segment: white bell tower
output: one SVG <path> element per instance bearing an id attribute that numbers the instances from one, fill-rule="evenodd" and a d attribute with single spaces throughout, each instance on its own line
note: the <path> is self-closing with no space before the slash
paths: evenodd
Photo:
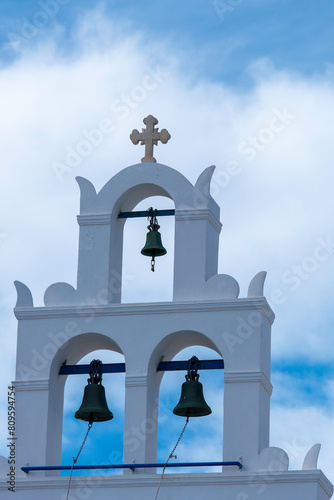
<path id="1" fill-rule="evenodd" d="M 136 447 L 130 446 L 132 429 L 154 420 L 158 410 L 159 388 L 163 372 L 156 371 L 160 361 L 170 361 L 180 350 L 193 345 L 202 345 L 215 350 L 224 361 L 224 418 L 222 462 L 242 461 L 241 471 L 237 466 L 223 466 L 214 473 L 200 473 L 167 474 L 163 480 L 158 500 L 179 498 L 182 486 L 182 497 L 198 500 L 206 496 L 215 499 L 247 500 L 251 499 L 324 500 L 332 496 L 333 487 L 317 466 L 318 446 L 313 447 L 306 457 L 302 471 L 288 471 L 288 457 L 284 450 L 269 446 L 271 330 L 274 314 L 262 293 L 266 272 L 259 272 L 250 283 L 247 297 L 239 299 L 239 286 L 235 279 L 228 275 L 218 274 L 218 245 L 221 226 L 218 206 L 210 194 L 210 183 L 215 167 L 205 169 L 194 186 L 175 169 L 155 162 L 152 148 L 160 140 L 165 144 L 171 136 L 165 129 L 158 133 L 156 119 L 150 115 L 143 121 L 147 127 L 142 133 L 134 130 L 131 135 L 132 142 L 145 144 L 145 155 L 141 162 L 118 172 L 97 194 L 92 183 L 82 177 L 77 178 L 81 193 L 79 224 L 80 229 L 77 288 L 65 283 L 53 283 L 44 294 L 45 307 L 34 307 L 32 295 L 28 287 L 20 282 L 15 282 L 18 296 L 15 312 L 18 322 L 18 340 L 15 388 L 16 398 L 16 455 L 15 486 L 17 500 L 55 500 L 66 498 L 68 478 L 60 475 L 64 386 L 66 377 L 60 374 L 62 365 L 76 365 L 83 356 L 98 349 L 109 349 L 123 354 L 125 359 L 126 383 L 123 464 L 134 464 L 134 471 L 125 468 L 122 476 L 99 476 L 99 482 L 89 481 L 91 497 L 142 500 L 154 499 L 162 469 L 136 468 L 136 464 L 151 464 L 157 461 L 157 430 L 150 429 Z M 139 202 L 155 194 L 173 199 L 175 207 L 175 238 L 173 300 L 168 303 L 121 303 L 123 232 L 126 219 L 119 215 L 132 211 Z M 83 479 L 74 475 L 69 498 L 80 498 L 78 489 Z M 12 498 L 4 478 L 0 484 L 1 497 Z"/>

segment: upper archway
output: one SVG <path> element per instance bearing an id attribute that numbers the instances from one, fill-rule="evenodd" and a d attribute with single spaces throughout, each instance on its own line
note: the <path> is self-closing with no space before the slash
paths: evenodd
<path id="1" fill-rule="evenodd" d="M 217 275 L 218 261 L 218 240 L 221 227 L 219 220 L 219 207 L 210 195 L 210 184 L 214 166 L 209 167 L 202 172 L 194 186 L 181 174 L 173 168 L 161 164 L 149 163 L 141 163 L 126 168 L 117 174 L 97 193 L 92 183 L 82 177 L 77 178 L 81 192 L 80 214 L 78 218 L 80 232 L 77 291 L 67 283 L 55 283 L 47 289 L 44 300 L 47 306 L 80 304 L 85 303 L 104 304 L 121 302 L 122 276 L 123 234 L 125 220 L 118 217 L 120 212 L 130 211 L 142 200 L 151 196 L 164 196 L 172 199 L 175 205 L 175 231 L 173 300 L 201 300 L 229 298 L 237 298 L 239 291 L 238 283 L 228 275 Z"/>

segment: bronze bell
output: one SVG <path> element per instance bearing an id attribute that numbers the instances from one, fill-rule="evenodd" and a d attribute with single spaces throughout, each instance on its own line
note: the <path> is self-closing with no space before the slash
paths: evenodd
<path id="1" fill-rule="evenodd" d="M 203 388 L 202 384 L 198 381 L 199 375 L 194 371 L 189 371 L 186 377 L 186 382 L 183 383 L 182 387 L 180 400 L 174 409 L 173 412 L 175 415 L 187 417 L 199 417 L 208 415 L 212 413 L 211 408 L 207 404 L 204 398 L 203 392 Z"/>
<path id="2" fill-rule="evenodd" d="M 152 258 L 151 263 L 151 270 L 154 271 L 155 257 L 165 255 L 168 251 L 163 247 L 161 239 L 161 235 L 158 230 L 160 227 L 155 216 L 151 216 L 150 225 L 147 227 L 149 231 L 146 236 L 146 241 L 145 245 L 141 251 L 141 254 L 148 256 Z"/>
<path id="3" fill-rule="evenodd" d="M 99 360 L 93 360 L 90 366 L 90 377 L 84 390 L 84 394 L 81 406 L 75 414 L 75 418 L 92 423 L 106 421 L 113 419 L 113 414 L 109 409 L 106 401 L 105 392 L 105 388 L 101 385 L 102 378 L 101 374 L 98 374 L 98 369 L 101 363 Z"/>

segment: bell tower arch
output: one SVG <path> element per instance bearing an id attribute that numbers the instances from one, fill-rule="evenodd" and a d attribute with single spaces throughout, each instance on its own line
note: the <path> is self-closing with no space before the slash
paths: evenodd
<path id="1" fill-rule="evenodd" d="M 121 303 L 122 258 L 124 219 L 119 218 L 120 212 L 129 212 L 141 201 L 150 196 L 163 196 L 172 199 L 175 205 L 175 252 L 173 296 L 175 301 L 184 298 L 191 299 L 203 295 L 201 288 L 206 287 L 205 282 L 217 273 L 218 241 L 221 225 L 219 221 L 219 208 L 209 193 L 209 184 L 215 167 L 210 167 L 204 171 L 194 187 L 177 171 L 164 165 L 148 163 L 135 165 L 125 169 L 111 179 L 98 194 L 90 182 L 82 178 L 77 178 L 81 192 L 80 214 L 78 218 L 80 229 L 80 235 L 77 290 L 69 290 L 66 286 L 55 285 L 48 292 L 46 298 L 47 302 L 60 301 L 62 293 L 69 292 L 73 300 L 79 302 L 89 294 L 94 296 L 102 303 Z M 189 251 L 196 245 L 198 251 L 193 258 L 189 260 Z M 208 257 L 203 260 L 205 253 Z"/>
<path id="2" fill-rule="evenodd" d="M 31 378 L 43 379 L 45 394 L 45 451 L 41 454 L 48 465 L 60 462 L 56 444 L 62 430 L 52 406 L 62 396 L 56 393 L 59 386 L 57 371 L 64 362 L 68 362 L 67 346 L 86 348 L 87 343 L 99 343 L 99 334 L 106 338 L 124 354 L 126 367 L 125 424 L 125 438 L 157 411 L 159 385 L 153 375 L 158 359 L 154 353 L 168 357 L 172 351 L 160 352 L 157 346 L 162 345 L 174 334 L 173 347 L 178 352 L 187 338 L 187 347 L 192 334 L 174 335 L 176 331 L 197 332 L 223 356 L 225 364 L 224 460 L 232 460 L 243 454 L 245 467 L 254 468 L 259 450 L 269 445 L 270 356 L 270 327 L 274 316 L 262 293 L 264 273 L 257 274 L 250 287 L 250 296 L 245 299 L 238 299 L 239 285 L 230 275 L 217 274 L 218 260 L 218 241 L 221 224 L 219 220 L 219 208 L 211 196 L 209 187 L 214 167 L 205 169 L 194 186 L 176 170 L 160 164 L 142 163 L 127 168 L 118 173 L 97 194 L 91 182 L 81 178 L 77 179 L 81 190 L 80 214 L 77 219 L 80 227 L 77 289 L 66 283 L 55 283 L 45 291 L 45 308 L 33 308 L 30 293 L 25 285 L 17 283 L 18 303 L 15 311 L 19 321 L 18 367 L 33 366 L 34 359 L 30 352 L 43 353 L 49 337 L 57 340 L 57 351 L 50 359 L 43 359 L 44 369 L 25 380 L 22 387 L 28 387 Z M 124 219 L 119 218 L 120 212 L 129 212 L 141 200 L 154 195 L 166 196 L 175 202 L 175 237 L 173 302 L 153 304 L 121 304 L 120 292 L 122 276 L 122 246 Z M 130 453 L 124 440 L 124 461 L 154 462 L 156 458 L 156 432 L 151 432 L 134 452 Z M 244 392 L 249 400 L 243 411 L 251 416 L 246 427 L 241 425 L 240 412 Z M 32 445 L 25 437 L 27 443 L 26 456 Z M 17 383 L 20 387 L 20 369 L 18 368 Z M 42 393 L 36 392 L 36 402 Z M 228 435 L 234 435 L 229 443 Z M 98 332 L 95 338 L 91 331 Z"/>
<path id="3" fill-rule="evenodd" d="M 266 272 L 259 272 L 250 282 L 247 297 L 239 298 L 239 285 L 233 277 L 218 273 L 218 245 L 221 226 L 218 206 L 210 194 L 210 184 L 214 166 L 206 168 L 193 186 L 178 170 L 155 162 L 152 148 L 162 136 L 167 143 L 167 134 L 159 135 L 151 119 L 146 122 L 153 127 L 149 135 L 131 134 L 135 143 L 149 139 L 152 149 L 148 148 L 141 163 L 125 168 L 109 180 L 98 194 L 90 181 L 77 177 L 81 195 L 78 222 L 80 227 L 77 287 L 64 283 L 53 283 L 45 292 L 43 307 L 34 307 L 32 295 L 26 284 L 16 282 L 18 296 L 15 312 L 18 322 L 17 362 L 15 383 L 17 407 L 17 467 L 29 472 L 27 478 L 21 471 L 18 498 L 41 500 L 47 497 L 56 500 L 67 490 L 67 479 L 59 476 L 50 478 L 49 466 L 60 466 L 61 413 L 63 393 L 61 368 L 64 363 L 75 363 L 85 353 L 101 348 L 116 350 L 125 356 L 124 464 L 133 464 L 134 474 L 126 467 L 122 480 L 106 477 L 95 486 L 101 500 L 111 497 L 131 499 L 135 487 L 138 500 L 153 498 L 160 478 L 153 468 L 136 469 L 135 464 L 155 464 L 157 453 L 157 429 L 146 424 L 155 419 L 158 412 L 160 376 L 157 372 L 159 363 L 170 359 L 185 347 L 200 344 L 214 349 L 224 359 L 224 399 L 223 460 L 227 462 L 242 459 L 242 472 L 225 467 L 211 477 L 199 474 L 175 475 L 165 483 L 170 498 L 176 497 L 180 487 L 195 500 L 203 499 L 203 491 L 216 500 L 225 495 L 229 498 L 255 498 L 252 480 L 255 472 L 267 489 L 263 499 L 284 497 L 322 500 L 331 496 L 331 487 L 320 471 L 306 471 L 302 480 L 300 473 L 288 472 L 285 452 L 280 449 L 282 469 L 277 480 L 270 471 L 270 463 L 277 458 L 278 449 L 269 447 L 271 327 L 275 316 L 263 294 Z M 168 302 L 121 304 L 123 230 L 125 221 L 118 215 L 132 210 L 141 200 L 156 195 L 171 198 L 175 205 L 175 236 L 173 300 Z M 29 466 L 43 466 L 41 471 L 32 471 Z M 138 427 L 142 430 L 141 438 L 135 437 Z"/>

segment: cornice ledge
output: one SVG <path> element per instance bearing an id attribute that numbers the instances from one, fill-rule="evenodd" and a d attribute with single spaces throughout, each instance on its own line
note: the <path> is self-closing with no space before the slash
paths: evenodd
<path id="1" fill-rule="evenodd" d="M 15 390 L 16 392 L 21 391 L 29 391 L 48 390 L 49 388 L 49 380 L 33 380 L 31 381 L 14 381 L 13 384 L 15 386 Z"/>
<path id="2" fill-rule="evenodd" d="M 248 477 L 251 477 L 252 484 L 259 483 L 267 482 L 269 475 L 271 483 L 297 483 L 299 482 L 303 484 L 308 483 L 312 483 L 317 482 L 328 495 L 330 498 L 333 493 L 333 485 L 325 475 L 320 469 L 309 471 L 311 470 L 291 470 L 283 472 L 279 471 L 274 472 L 270 471 L 267 473 L 263 472 L 259 472 L 247 473 Z"/>
<path id="3" fill-rule="evenodd" d="M 261 484 L 266 484 L 268 488 L 277 484 L 310 483 L 318 483 L 330 498 L 333 492 L 333 486 L 321 470 L 315 470 L 313 471 L 258 472 L 238 471 L 229 474 L 223 473 L 218 473 L 168 474 L 165 479 L 165 488 L 172 487 L 195 485 L 208 486 L 233 486 L 243 485 L 246 487 L 250 485 Z M 99 480 L 95 485 L 90 481 L 90 489 L 129 487 L 137 488 L 145 486 L 156 488 L 160 479 L 160 474 L 142 474 L 136 471 L 132 476 L 104 476 L 98 475 Z M 37 488 L 46 488 L 51 490 L 62 489 L 68 484 L 68 477 L 59 477 L 55 478 L 42 476 L 39 478 L 16 478 L 16 490 L 34 490 Z M 72 477 L 73 487 L 77 483 L 82 485 L 82 477 Z M 88 476 L 93 480 L 95 476 Z M 0 481 L 0 490 L 2 485 Z"/>
<path id="4" fill-rule="evenodd" d="M 144 375 L 132 376 L 133 375 L 129 376 L 126 376 L 125 379 L 125 386 L 127 387 L 131 387 L 146 386 L 148 381 L 148 377 Z"/>
<path id="5" fill-rule="evenodd" d="M 186 220 L 190 221 L 191 220 L 207 220 L 218 233 L 219 234 L 221 232 L 222 226 L 221 222 L 217 219 L 210 209 L 193 209 L 189 210 L 185 209 L 176 209 L 175 212 L 175 220 L 183 221 Z"/>
<path id="6" fill-rule="evenodd" d="M 248 383 L 259 382 L 270 396 L 272 395 L 273 386 L 272 385 L 265 374 L 261 371 L 246 372 L 230 372 L 224 371 L 224 383 Z"/>
<path id="7" fill-rule="evenodd" d="M 326 493 L 329 497 L 332 497 L 334 489 L 333 485 L 321 470 L 319 470 L 320 474 L 319 479 L 319 483 L 322 488 Z"/>
<path id="8" fill-rule="evenodd" d="M 230 299 L 215 301 L 168 302 L 144 303 L 118 304 L 65 306 L 22 308 L 15 308 L 14 313 L 17 319 L 43 319 L 61 317 L 84 317 L 93 315 L 96 316 L 115 316 L 130 315 L 155 314 L 201 312 L 206 312 L 230 310 L 239 310 L 260 309 L 272 325 L 275 316 L 267 301 L 264 297 L 254 298 Z"/>
<path id="9" fill-rule="evenodd" d="M 79 226 L 96 225 L 110 225 L 111 221 L 111 215 L 109 214 L 93 214 L 89 215 L 85 214 L 86 215 L 79 215 L 78 214 L 77 219 Z"/>

